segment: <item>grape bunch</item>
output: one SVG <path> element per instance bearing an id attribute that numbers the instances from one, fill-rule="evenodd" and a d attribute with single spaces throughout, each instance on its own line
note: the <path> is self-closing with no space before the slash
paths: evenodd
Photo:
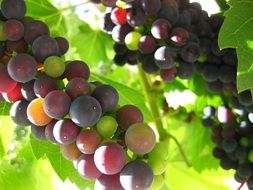
<path id="1" fill-rule="evenodd" d="M 140 62 L 143 69 L 146 73 L 152 74 L 159 73 L 162 79 L 169 82 L 173 81 L 177 76 L 183 79 L 187 79 L 191 77 L 194 71 L 194 63 L 199 59 L 201 52 L 199 40 L 197 33 L 201 29 L 203 33 L 205 32 L 209 34 L 208 27 L 209 26 L 207 13 L 201 9 L 200 3 L 189 3 L 189 1 L 177 0 L 143 0 L 125 1 L 120 3 L 113 0 L 100 0 L 104 5 L 108 7 L 108 11 L 105 12 L 101 22 L 101 28 L 106 32 L 111 35 L 115 42 L 114 47 L 115 54 L 114 61 L 119 66 L 126 64 L 134 65 Z"/>
<path id="2" fill-rule="evenodd" d="M 1 100 L 11 103 L 10 115 L 15 123 L 22 128 L 31 126 L 31 132 L 36 139 L 48 141 L 59 146 L 63 157 L 73 162 L 78 173 L 84 178 L 90 180 L 95 180 L 95 189 L 135 190 L 148 189 L 152 186 L 153 189 L 159 189 L 163 183 L 163 173 L 165 172 L 168 153 L 164 144 L 156 142 L 156 136 L 152 128 L 145 123 L 143 114 L 139 108 L 130 104 L 119 106 L 119 94 L 114 87 L 97 81 L 89 82 L 90 70 L 87 64 L 81 60 L 65 61 L 63 55 L 68 51 L 69 45 L 68 41 L 62 37 L 52 37 L 48 27 L 44 22 L 25 16 L 27 6 L 23 0 L 3 0 L 1 4 L 0 31 L 0 94 Z"/>
<path id="3" fill-rule="evenodd" d="M 219 159 L 221 167 L 226 170 L 234 169 L 236 171 L 234 175 L 235 180 L 241 183 L 247 183 L 248 189 L 253 189 L 253 140 L 253 114 L 242 108 L 236 108 L 232 102 L 230 106 L 221 105 L 216 109 L 210 105 L 204 109 L 203 126 L 211 128 L 212 132 L 212 140 L 215 144 L 215 148 L 213 150 L 213 156 L 218 159 Z"/>

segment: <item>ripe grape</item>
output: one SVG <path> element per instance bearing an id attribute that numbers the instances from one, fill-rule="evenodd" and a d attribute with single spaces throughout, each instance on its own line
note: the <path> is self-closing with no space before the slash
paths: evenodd
<path id="1" fill-rule="evenodd" d="M 169 37 L 169 33 L 171 29 L 171 25 L 168 20 L 161 18 L 156 20 L 155 20 L 152 25 L 151 28 L 151 32 L 153 36 L 157 39 L 165 39 Z"/>
<path id="2" fill-rule="evenodd" d="M 148 54 L 150 55 L 144 55 L 141 61 L 141 65 L 143 69 L 146 73 L 153 74 L 158 72 L 159 71 L 159 67 L 156 65 L 153 54 Z"/>
<path id="3" fill-rule="evenodd" d="M 66 92 L 71 98 L 73 100 L 80 96 L 86 96 L 91 94 L 91 88 L 88 82 L 83 78 L 77 77 L 78 78 L 74 78 L 69 81 L 66 87 Z"/>
<path id="4" fill-rule="evenodd" d="M 53 143 L 58 144 L 58 140 L 57 142 L 53 134 L 53 130 L 56 122 L 57 122 L 57 120 L 53 120 L 48 124 L 46 125 L 45 130 L 45 135 L 47 139 L 48 140 L 49 140 Z"/>
<path id="5" fill-rule="evenodd" d="M 162 1 L 162 5 L 161 8 L 158 13 L 158 17 L 161 18 L 168 20 L 171 24 L 175 24 L 177 21 L 179 17 L 179 13 L 177 5 L 176 6 L 169 3 L 173 1 Z"/>
<path id="6" fill-rule="evenodd" d="M 182 79 L 190 79 L 188 78 L 192 77 L 194 70 L 193 64 L 191 63 L 184 62 L 180 62 L 179 67 L 177 67 L 177 76 L 181 78 Z"/>
<path id="7" fill-rule="evenodd" d="M 116 4 L 116 0 L 101 0 L 102 4 L 103 4 L 108 7 L 114 7 Z"/>
<path id="8" fill-rule="evenodd" d="M 176 63 L 174 59 L 175 59 L 175 53 L 174 49 L 171 48 L 166 46 L 163 46 L 159 48 L 155 51 L 154 57 L 156 65 L 161 69 L 169 69 L 175 66 Z"/>
<path id="9" fill-rule="evenodd" d="M 37 64 L 34 58 L 28 54 L 21 53 L 23 54 L 18 54 L 10 59 L 7 66 L 8 72 L 11 77 L 16 81 L 24 83 L 29 81 L 33 79 L 37 73 Z"/>
<path id="10" fill-rule="evenodd" d="M 59 90 L 54 90 L 56 91 L 52 91 L 46 95 L 43 106 L 44 110 L 49 117 L 57 119 L 64 117 L 69 111 L 71 103 L 71 100 L 69 96 L 64 92 Z"/>
<path id="11" fill-rule="evenodd" d="M 80 129 L 78 126 L 69 119 L 63 119 L 65 120 L 61 120 L 57 121 L 55 125 L 54 124 L 53 134 L 55 139 L 61 144 L 69 144 L 74 143 L 79 133 Z"/>
<path id="12" fill-rule="evenodd" d="M 111 19 L 113 23 L 117 24 L 122 25 L 127 23 L 126 14 L 127 16 L 127 11 L 126 9 L 118 8 L 117 7 L 113 9 L 111 13 Z"/>
<path id="13" fill-rule="evenodd" d="M 8 92 L 14 89 L 17 84 L 17 81 L 14 80 L 9 76 L 7 68 L 5 65 L 0 64 L 0 81 L 4 81 L 5 82 L 1 82 L 0 85 L 0 92 Z"/>
<path id="14" fill-rule="evenodd" d="M 147 153 L 151 151 L 154 147 L 156 142 L 156 137 L 154 132 L 147 124 L 141 123 L 135 123 L 128 128 L 125 135 L 125 141 L 128 148 L 135 153 L 138 154 L 142 155 Z"/>
<path id="15" fill-rule="evenodd" d="M 28 102 L 24 100 L 18 100 L 20 101 L 16 101 L 11 107 L 10 111 L 10 115 L 15 123 L 20 126 L 27 126 L 31 124 L 29 120 L 28 121 L 27 113 L 27 109 L 29 102 Z"/>
<path id="16" fill-rule="evenodd" d="M 160 1 L 154 0 L 142 0 L 142 7 L 146 14 L 149 15 L 153 15 L 157 14 L 161 7 L 161 1 L 159 0 Z"/>
<path id="17" fill-rule="evenodd" d="M 149 54 L 154 52 L 156 48 L 156 43 L 154 38 L 152 37 L 154 36 L 148 35 L 144 35 L 146 36 L 142 36 L 139 40 L 139 45 L 138 43 L 139 51 L 144 54 Z"/>
<path id="18" fill-rule="evenodd" d="M 116 120 L 120 128 L 125 131 L 126 130 L 133 124 L 136 123 L 143 122 L 143 115 L 140 109 L 137 107 L 133 105 L 124 105 L 119 109 L 117 110 L 116 115 Z"/>
<path id="19" fill-rule="evenodd" d="M 88 80 L 88 79 L 90 75 L 90 71 L 88 65 L 82 61 L 73 61 L 69 63 L 68 64 L 66 67 L 65 71 L 65 75 L 68 80 L 69 81 L 74 78 L 79 77 L 83 78 L 87 80 Z"/>
<path id="20" fill-rule="evenodd" d="M 6 44 L 6 50 L 10 52 L 23 53 L 27 52 L 28 48 L 28 44 L 22 39 L 21 39 L 17 41 L 7 41 Z"/>
<path id="21" fill-rule="evenodd" d="M 104 13 L 101 19 L 100 20 L 99 25 L 100 27 L 103 31 L 109 33 L 107 34 L 111 34 L 111 33 L 115 25 L 112 21 L 111 18 L 111 14 L 109 11 L 108 13 Z"/>
<path id="22" fill-rule="evenodd" d="M 187 44 L 183 46 L 180 52 L 180 55 L 183 60 L 187 62 L 191 62 L 191 63 L 195 62 L 198 58 L 200 54 L 200 49 L 198 44 L 193 42 L 188 42 Z"/>
<path id="23" fill-rule="evenodd" d="M 48 57 L 51 56 L 55 56 L 59 55 L 59 48 L 56 40 L 53 38 L 47 35 L 42 35 L 35 39 L 33 43 L 32 44 L 32 52 L 37 61 L 42 62 Z"/>
<path id="24" fill-rule="evenodd" d="M 69 47 L 69 42 L 67 41 L 68 40 L 62 37 L 56 37 L 55 39 L 57 42 L 59 49 L 60 55 L 63 55 L 68 51 Z"/>
<path id="25" fill-rule="evenodd" d="M 78 137 L 77 135 L 76 144 L 77 146 L 80 151 L 85 154 L 94 154 L 96 150 L 100 144 L 101 142 L 101 138 L 99 134 L 94 130 L 92 129 L 87 129 L 89 130 L 85 130 L 79 133 Z"/>
<path id="26" fill-rule="evenodd" d="M 219 75 L 219 69 L 217 65 L 212 64 L 209 64 L 205 65 L 205 66 L 202 72 L 202 75 L 205 81 L 212 82 L 216 81 L 218 79 Z"/>
<path id="27" fill-rule="evenodd" d="M 78 159 L 81 155 L 82 154 L 77 147 L 75 142 L 74 142 L 70 144 L 68 144 L 60 145 L 60 149 L 61 153 L 65 159 L 73 161 Z"/>
<path id="28" fill-rule="evenodd" d="M 1 10 L 5 18 L 10 19 L 15 19 L 20 20 L 25 16 L 26 10 L 26 5 L 24 0 L 3 0 L 1 4 Z"/>
<path id="29" fill-rule="evenodd" d="M 113 110 L 118 104 L 119 99 L 119 95 L 115 88 L 109 85 L 103 85 L 98 87 L 93 91 L 92 96 L 98 100 L 101 106 L 103 112 L 108 112 Z"/>
<path id="30" fill-rule="evenodd" d="M 188 39 L 189 39 L 189 35 L 187 31 L 188 30 L 183 29 L 185 28 L 176 27 L 178 28 L 174 28 L 171 32 L 170 37 L 170 43 L 171 41 L 174 45 L 178 46 L 182 46 L 185 45 Z"/>
<path id="31" fill-rule="evenodd" d="M 134 160 L 125 165 L 125 166 L 120 173 L 120 180 L 121 184 L 125 190 L 134 190 L 145 189 L 149 189 L 153 181 L 154 176 L 152 170 L 149 165 L 144 162 L 140 160 Z"/>
<path id="32" fill-rule="evenodd" d="M 133 31 L 133 28 L 127 24 L 123 25 L 117 25 L 113 28 L 112 33 L 112 37 L 115 42 L 122 44 L 124 44 L 124 42 L 126 35 L 132 31 Z"/>
<path id="33" fill-rule="evenodd" d="M 146 17 L 145 13 L 141 8 L 137 7 L 132 7 L 134 8 L 129 9 L 127 15 L 127 21 L 130 26 L 134 27 L 144 25 L 146 21 Z"/>
<path id="34" fill-rule="evenodd" d="M 27 115 L 30 122 L 35 125 L 40 126 L 44 126 L 48 124 L 52 120 L 45 112 L 43 108 L 44 100 L 43 98 L 38 98 L 29 103 L 27 110 Z"/>
<path id="35" fill-rule="evenodd" d="M 60 57 L 54 56 L 49 56 L 51 57 L 47 57 L 44 62 L 44 67 L 45 73 L 49 76 L 54 78 L 59 77 L 64 73 L 65 69 L 65 65 L 64 61 Z"/>
<path id="36" fill-rule="evenodd" d="M 35 93 L 37 97 L 41 97 L 44 98 L 48 93 L 52 91 L 57 90 L 57 83 L 55 79 L 46 75 L 43 76 L 39 78 L 35 81 L 34 86 L 33 88 Z"/>
<path id="37" fill-rule="evenodd" d="M 249 90 L 245 90 L 245 91 L 239 93 L 238 98 L 238 99 L 240 103 L 241 104 L 245 106 L 251 105 L 253 103 L 252 100 L 252 96 L 250 91 Z"/>
<path id="38" fill-rule="evenodd" d="M 36 80 L 31 80 L 31 81 L 24 83 L 21 88 L 21 91 L 23 98 L 27 100 L 27 101 L 31 101 L 37 98 L 37 97 L 34 92 L 33 88 L 35 81 Z"/>
<path id="39" fill-rule="evenodd" d="M 94 162 L 94 155 L 92 154 L 90 155 L 84 154 L 80 156 L 77 162 L 77 170 L 80 175 L 86 179 L 98 179 L 102 174 L 97 168 Z"/>
<path id="40" fill-rule="evenodd" d="M 103 116 L 103 118 L 102 116 L 96 125 L 96 128 L 99 134 L 104 137 L 107 138 L 109 138 L 113 136 L 117 129 L 118 125 L 115 119 L 113 118 L 115 117 L 107 116 Z"/>
<path id="41" fill-rule="evenodd" d="M 90 96 L 81 96 L 77 98 L 72 102 L 69 113 L 72 120 L 75 123 L 79 126 L 82 127 L 90 127 L 96 124 L 100 117 L 101 117 L 102 111 L 101 105 L 99 103 L 96 99 Z"/>
<path id="42" fill-rule="evenodd" d="M 119 173 L 124 166 L 126 161 L 124 149 L 118 144 L 113 142 L 107 142 L 99 147 L 96 151 L 94 155 L 94 161 L 96 166 L 100 172 L 104 174 L 111 175 L 118 173 Z"/>
<path id="43" fill-rule="evenodd" d="M 37 126 L 32 124 L 31 127 L 31 132 L 34 137 L 38 140 L 46 140 L 45 133 L 45 127 L 43 126 Z"/>
<path id="44" fill-rule="evenodd" d="M 103 174 L 95 181 L 95 185 L 94 189 L 97 190 L 124 190 L 124 189 L 121 184 L 120 181 L 120 176 L 118 172 L 117 174 L 111 175 L 107 175 Z"/>
<path id="45" fill-rule="evenodd" d="M 163 80 L 167 82 L 171 82 L 174 81 L 175 77 L 176 79 L 177 73 L 178 72 L 176 67 L 173 67 L 169 69 L 161 69 L 160 71 L 160 75 Z"/>
<path id="46" fill-rule="evenodd" d="M 20 83 L 18 83 L 15 87 L 15 88 L 10 91 L 6 93 L 2 93 L 2 95 L 5 101 L 10 102 L 15 102 L 19 100 L 22 100 L 23 99 L 21 91 L 22 84 Z"/>
<path id="47" fill-rule="evenodd" d="M 16 41 L 21 39 L 24 35 L 24 28 L 23 24 L 19 21 L 15 20 L 9 20 L 7 21 L 6 21 L 3 27 L 3 32 L 6 38 L 10 41 Z"/>

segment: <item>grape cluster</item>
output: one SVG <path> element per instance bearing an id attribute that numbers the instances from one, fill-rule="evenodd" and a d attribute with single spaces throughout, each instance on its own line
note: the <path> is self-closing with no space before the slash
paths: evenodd
<path id="1" fill-rule="evenodd" d="M 141 110 L 133 105 L 119 106 L 119 94 L 114 87 L 97 81 L 89 83 L 90 71 L 88 65 L 81 60 L 65 61 L 63 55 L 68 51 L 69 45 L 67 40 L 62 37 L 52 37 L 48 27 L 44 22 L 25 17 L 26 7 L 24 0 L 3 0 L 1 4 L 0 31 L 0 93 L 1 101 L 11 102 L 10 116 L 17 125 L 23 127 L 31 126 L 31 132 L 37 140 L 47 140 L 59 146 L 63 157 L 72 161 L 79 174 L 86 179 L 96 180 L 94 189 L 113 189 L 138 190 L 151 188 L 158 189 L 162 184 L 163 174 L 166 168 L 166 162 L 161 162 L 161 158 L 165 161 L 169 158 L 163 143 L 156 144 L 156 137 L 152 128 L 145 123 Z"/>
<path id="2" fill-rule="evenodd" d="M 227 170 L 232 169 L 236 170 L 234 177 L 239 183 L 243 183 L 247 182 L 248 188 L 253 190 L 253 143 L 252 139 L 253 135 L 253 114 L 249 112 L 242 108 L 241 109 L 235 108 L 233 103 L 229 106 L 221 105 L 216 109 L 210 105 L 204 109 L 203 125 L 212 129 L 212 140 L 216 145 L 213 151 L 213 156 L 220 160 L 220 165 L 223 169 Z"/>

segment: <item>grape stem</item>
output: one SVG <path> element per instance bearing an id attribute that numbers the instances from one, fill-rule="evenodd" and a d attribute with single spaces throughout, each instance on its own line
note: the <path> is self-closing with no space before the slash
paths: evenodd
<path id="1" fill-rule="evenodd" d="M 246 179 L 242 181 L 240 185 L 237 189 L 237 190 L 241 190 L 242 188 L 248 180 L 247 177 Z"/>
<path id="2" fill-rule="evenodd" d="M 188 167 L 191 167 L 191 165 L 188 160 L 184 152 L 182 147 L 176 137 L 169 133 L 163 128 L 163 124 L 162 122 L 160 113 L 155 100 L 155 97 L 151 89 L 151 87 L 149 81 L 140 64 L 138 64 L 138 69 L 139 75 L 141 82 L 142 87 L 144 92 L 145 99 L 146 99 L 149 105 L 149 107 L 155 122 L 156 128 L 159 134 L 160 141 L 163 141 L 167 139 L 171 139 L 174 141 L 178 148 L 180 153 L 181 154 L 184 161 Z"/>

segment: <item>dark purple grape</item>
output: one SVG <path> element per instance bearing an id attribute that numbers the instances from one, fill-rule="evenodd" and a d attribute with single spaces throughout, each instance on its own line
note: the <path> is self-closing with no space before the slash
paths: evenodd
<path id="1" fill-rule="evenodd" d="M 170 37 L 170 43 L 171 41 L 174 45 L 178 46 L 182 46 L 185 45 L 185 44 L 189 38 L 189 35 L 187 31 L 183 28 L 177 27 L 178 28 L 174 28 L 171 32 Z"/>
<path id="2" fill-rule="evenodd" d="M 253 170 L 252 164 L 248 163 L 242 163 L 241 165 L 240 163 L 237 169 L 238 175 L 241 177 L 245 178 L 249 178 L 252 174 L 252 168 Z"/>
<path id="3" fill-rule="evenodd" d="M 140 38 L 138 48 L 139 46 L 139 51 L 144 54 L 149 54 L 154 52 L 157 47 L 155 40 L 152 36 L 148 35 L 144 35 L 146 36 L 143 36 Z"/>
<path id="4" fill-rule="evenodd" d="M 180 62 L 179 66 L 177 68 L 177 76 L 181 78 L 182 79 L 188 79 L 192 77 L 194 71 L 194 67 L 192 63 L 182 62 Z"/>
<path id="5" fill-rule="evenodd" d="M 212 53 L 216 56 L 221 56 L 225 54 L 226 53 L 226 49 L 220 50 L 218 43 L 218 41 L 216 40 L 212 42 L 211 47 Z"/>
<path id="6" fill-rule="evenodd" d="M 68 80 L 69 81 L 74 78 L 79 77 L 83 78 L 87 80 L 88 80 L 88 79 L 90 75 L 90 70 L 87 64 L 82 61 L 81 61 L 75 60 L 77 61 L 73 61 L 69 63 L 68 64 L 66 67 L 65 71 L 65 75 Z"/>
<path id="7" fill-rule="evenodd" d="M 59 119 L 65 116 L 69 111 L 71 103 L 71 99 L 70 98 L 65 92 L 59 90 L 55 90 L 50 92 L 45 96 L 43 107 L 45 112 L 48 116 L 52 118 Z"/>
<path id="8" fill-rule="evenodd" d="M 46 75 L 43 76 L 37 79 L 36 80 L 34 84 L 33 90 L 34 88 L 34 93 L 35 93 L 37 97 L 41 97 L 43 98 L 50 92 L 54 90 L 58 90 L 57 83 L 56 79 L 53 78 Z"/>
<path id="9" fill-rule="evenodd" d="M 21 91 L 22 95 L 24 98 L 25 99 L 28 101 L 31 101 L 37 98 L 37 97 L 34 92 L 33 85 L 34 87 L 35 80 L 30 80 L 32 81 L 27 82 L 22 85 Z"/>
<path id="10" fill-rule="evenodd" d="M 245 106 L 248 106 L 252 104 L 253 103 L 252 98 L 251 92 L 249 90 L 245 90 L 245 91 L 239 93 L 238 98 L 238 99 L 240 103 L 241 104 Z"/>
<path id="11" fill-rule="evenodd" d="M 37 126 L 32 124 L 31 127 L 31 132 L 34 137 L 38 140 L 46 140 L 45 133 L 45 126 Z"/>
<path id="12" fill-rule="evenodd" d="M 53 134 L 53 130 L 55 125 L 57 121 L 58 120 L 52 120 L 47 126 L 46 124 L 45 131 L 45 135 L 47 139 L 48 140 L 52 142 L 53 143 L 58 144 L 58 142 L 55 138 Z"/>
<path id="13" fill-rule="evenodd" d="M 149 15 L 153 15 L 157 14 L 161 7 L 161 1 L 153 0 L 142 0 L 142 7 L 146 14 Z"/>
<path id="14" fill-rule="evenodd" d="M 31 124 L 30 121 L 29 122 L 26 112 L 27 114 L 27 109 L 29 102 L 28 102 L 25 100 L 21 100 L 17 101 L 11 106 L 10 115 L 15 123 L 20 126 L 27 126 Z"/>
<path id="15" fill-rule="evenodd" d="M 161 18 L 167 19 L 171 24 L 175 24 L 177 21 L 179 17 L 179 13 L 178 8 L 174 6 L 169 3 L 171 1 L 163 1 L 162 4 L 161 8 L 158 13 L 158 17 Z"/>
<path id="16" fill-rule="evenodd" d="M 66 92 L 71 98 L 73 100 L 78 97 L 84 95 L 82 96 L 90 95 L 91 93 L 91 89 L 89 83 L 83 78 L 81 78 L 77 77 L 79 78 L 74 78 L 69 81 L 66 87 Z"/>
<path id="17" fill-rule="evenodd" d="M 187 44 L 183 46 L 180 52 L 180 56 L 184 61 L 193 63 L 199 58 L 200 54 L 200 49 L 198 44 L 193 42 L 188 42 Z"/>
<path id="18" fill-rule="evenodd" d="M 72 120 L 75 123 L 79 126 L 82 127 L 90 127 L 96 124 L 100 118 L 102 113 L 102 109 L 100 103 L 94 98 L 90 96 L 81 96 L 77 98 L 72 102 L 69 113 Z"/>
<path id="19" fill-rule="evenodd" d="M 199 42 L 200 50 L 200 54 L 203 55 L 209 55 L 211 52 L 211 40 L 208 38 L 202 38 L 199 40 L 200 44 Z"/>
<path id="20" fill-rule="evenodd" d="M 169 69 L 161 69 L 160 71 L 160 75 L 163 80 L 167 82 L 171 82 L 174 81 L 175 77 L 176 79 L 177 73 L 177 68 L 175 67 L 173 67 Z"/>
<path id="21" fill-rule="evenodd" d="M 212 33 L 212 29 L 209 23 L 203 20 L 203 21 L 200 22 L 194 26 L 194 33 L 201 37 L 210 37 L 211 33 Z"/>
<path id="22" fill-rule="evenodd" d="M 3 0 L 1 4 L 1 10 L 5 18 L 10 19 L 15 19 L 20 20 L 25 16 L 26 10 L 26 5 L 24 0 Z"/>
<path id="23" fill-rule="evenodd" d="M 117 56 L 118 55 L 123 55 L 127 53 L 128 51 L 127 47 L 125 46 L 127 45 L 115 43 L 114 44 L 113 48 Z"/>
<path id="24" fill-rule="evenodd" d="M 146 21 L 146 16 L 144 11 L 139 7 L 133 7 L 135 8 L 128 9 L 127 16 L 127 21 L 130 26 L 134 27 L 144 25 Z"/>
<path id="25" fill-rule="evenodd" d="M 148 54 L 150 55 L 144 55 L 141 61 L 141 65 L 143 69 L 146 73 L 153 74 L 158 72 L 159 70 L 159 68 L 155 62 L 153 54 Z"/>
<path id="26" fill-rule="evenodd" d="M 113 87 L 109 85 L 103 85 L 98 87 L 93 91 L 92 96 L 98 100 L 101 106 L 102 110 L 104 113 L 107 112 L 112 111 L 118 104 L 119 99 L 119 95 L 116 89 Z"/>
<path id="27" fill-rule="evenodd" d="M 220 81 L 224 82 L 222 83 L 228 83 L 237 81 L 236 80 L 236 68 L 233 67 L 228 65 L 221 65 L 221 67 L 219 69 L 219 77 Z"/>
<path id="28" fill-rule="evenodd" d="M 123 25 L 117 25 L 113 28 L 112 33 L 112 37 L 115 42 L 122 44 L 124 44 L 124 42 L 126 35 L 132 31 L 133 31 L 133 28 L 127 24 Z"/>
<path id="29" fill-rule="evenodd" d="M 53 135 L 57 142 L 61 144 L 70 144 L 76 141 L 76 139 L 80 131 L 80 128 L 74 123 L 69 119 L 63 119 L 65 120 L 60 120 L 55 123 L 53 130 Z"/>
<path id="30" fill-rule="evenodd" d="M 216 147 L 213 149 L 213 156 L 218 159 L 221 159 L 225 157 L 226 153 L 222 148 Z"/>
<path id="31" fill-rule="evenodd" d="M 209 82 L 213 82 L 217 80 L 219 75 L 219 69 L 217 65 L 211 64 L 206 64 L 202 72 L 202 77 L 203 77 L 205 81 Z"/>
<path id="32" fill-rule="evenodd" d="M 237 168 L 237 162 L 234 161 L 226 157 L 225 157 L 221 159 L 220 164 L 221 167 L 226 170 L 235 169 Z"/>
<path id="33" fill-rule="evenodd" d="M 169 69 L 175 66 L 176 64 L 175 59 L 174 61 L 176 54 L 174 50 L 175 49 L 172 49 L 166 46 L 163 46 L 156 50 L 156 51 L 154 55 L 155 62 L 157 66 L 161 69 Z"/>
<path id="34" fill-rule="evenodd" d="M 151 32 L 153 36 L 157 39 L 165 39 L 169 37 L 169 33 L 171 29 L 171 25 L 168 20 L 160 18 L 160 19 L 155 20 L 152 24 L 151 28 Z"/>
<path id="35" fill-rule="evenodd" d="M 21 39 L 24 35 L 24 27 L 22 23 L 20 21 L 16 20 L 9 20 L 7 21 L 6 21 L 3 27 L 3 33 L 8 40 L 11 41 L 16 41 Z"/>
<path id="36" fill-rule="evenodd" d="M 233 139 L 224 139 L 222 142 L 222 147 L 227 153 L 231 153 L 232 152 L 236 149 L 238 145 L 236 139 L 232 138 Z"/>
<path id="37" fill-rule="evenodd" d="M 18 54 L 10 59 L 7 66 L 8 72 L 9 74 L 15 81 L 24 83 L 29 81 L 33 79 L 36 76 L 37 72 L 37 63 L 35 59 L 31 56 L 29 54 L 25 54 L 21 53 L 23 54 Z"/>
<path id="38" fill-rule="evenodd" d="M 6 92 L 4 93 L 9 92 L 15 88 L 17 84 L 17 81 L 13 80 L 8 73 L 7 66 L 6 66 L 2 64 L 0 64 L 0 91 L 1 93 Z"/>
<path id="39" fill-rule="evenodd" d="M 49 35 L 49 29 L 47 25 L 43 22 L 38 20 L 32 20 L 28 22 L 27 22 L 25 26 L 25 30 L 24 39 L 28 44 L 32 44 L 36 38 L 37 38 L 43 35 Z"/>
<path id="40" fill-rule="evenodd" d="M 28 48 L 28 44 L 22 39 L 21 39 L 17 41 L 7 41 L 6 44 L 6 50 L 10 52 L 23 53 L 27 52 Z"/>
<path id="41" fill-rule="evenodd" d="M 218 93 L 222 92 L 223 87 L 222 83 L 218 80 L 217 80 L 213 82 L 208 82 L 207 85 L 207 90 L 212 93 Z"/>
<path id="42" fill-rule="evenodd" d="M 149 189 L 153 181 L 154 176 L 152 170 L 149 165 L 144 162 L 140 160 L 135 160 L 126 164 L 125 166 L 120 173 L 120 180 L 121 184 L 125 190 L 132 190 Z"/>
<path id="43" fill-rule="evenodd" d="M 116 4 L 116 0 L 101 0 L 101 3 L 108 7 L 114 7 Z"/>
<path id="44" fill-rule="evenodd" d="M 68 51 L 69 47 L 69 42 L 67 41 L 68 40 L 62 37 L 56 37 L 55 39 L 57 42 L 59 48 L 60 54 L 61 55 L 63 55 Z"/>
<path id="45" fill-rule="evenodd" d="M 101 19 L 100 20 L 100 27 L 103 31 L 109 33 L 110 35 L 112 31 L 115 26 L 116 25 L 112 22 L 111 18 L 111 14 L 109 11 L 108 13 L 104 13 Z"/>
<path id="46" fill-rule="evenodd" d="M 187 29 L 187 30 L 190 29 L 191 23 L 191 15 L 190 11 L 186 10 L 183 10 L 179 15 L 176 23 L 175 24 L 176 27 L 181 27 Z"/>
<path id="47" fill-rule="evenodd" d="M 34 56 L 39 62 L 43 62 L 47 57 L 51 56 L 55 56 L 59 55 L 59 49 L 57 41 L 53 38 L 47 35 L 42 35 L 35 39 L 32 44 L 32 52 Z"/>
<path id="48" fill-rule="evenodd" d="M 124 189 L 121 184 L 120 181 L 120 177 L 119 173 L 117 174 L 111 175 L 107 175 L 103 174 L 95 181 L 95 185 L 94 189 L 97 190 L 124 190 Z"/>
<path id="49" fill-rule="evenodd" d="M 119 55 L 117 54 L 115 55 L 113 60 L 116 65 L 121 66 L 125 65 L 127 62 L 127 55 L 126 54 L 124 55 Z"/>

